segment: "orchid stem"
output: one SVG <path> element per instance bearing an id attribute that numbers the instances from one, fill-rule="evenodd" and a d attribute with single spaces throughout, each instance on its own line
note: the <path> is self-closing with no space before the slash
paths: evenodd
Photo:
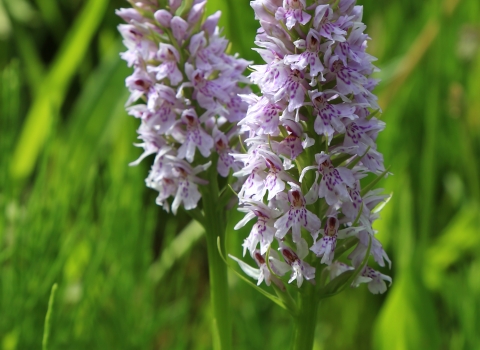
<path id="1" fill-rule="evenodd" d="M 231 350 L 231 319 L 229 301 L 229 294 L 227 276 L 227 268 L 218 251 L 217 240 L 220 236 L 222 254 L 226 257 L 225 248 L 225 231 L 226 227 L 225 208 L 218 205 L 218 198 L 219 192 L 217 179 L 216 162 L 208 169 L 209 179 L 209 184 L 204 190 L 202 194 L 204 217 L 204 226 L 206 234 L 209 271 L 211 307 L 212 311 L 212 322 L 213 348 L 216 350 Z"/>
<path id="2" fill-rule="evenodd" d="M 306 283 L 304 293 L 299 294 L 298 311 L 296 319 L 293 349 L 296 350 L 312 350 L 314 342 L 316 325 L 317 323 L 317 314 L 319 303 L 318 297 L 315 286 L 309 283 Z"/>

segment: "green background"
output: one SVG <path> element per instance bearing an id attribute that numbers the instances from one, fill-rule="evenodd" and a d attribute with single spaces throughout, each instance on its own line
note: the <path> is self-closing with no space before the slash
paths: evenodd
<path id="1" fill-rule="evenodd" d="M 208 277 L 206 244 L 197 227 L 183 211 L 176 217 L 170 216 L 154 204 L 155 192 L 145 188 L 144 181 L 149 167 L 147 162 L 136 168 L 126 166 L 142 152 L 135 146 L 137 121 L 123 112 L 127 94 L 123 79 L 131 72 L 118 57 L 123 48 L 116 26 L 121 22 L 113 13 L 116 8 L 130 6 L 123 0 L 0 0 L 0 349 L 40 349 L 51 286 L 59 283 L 50 319 L 49 349 L 210 349 Z M 385 295 L 371 295 L 364 285 L 323 302 L 320 309 L 314 349 L 480 349 L 480 2 L 476 0 L 394 0 L 384 1 L 364 0 L 364 17 L 370 37 L 369 52 L 378 58 L 382 82 L 377 89 L 387 128 L 379 137 L 379 149 L 394 174 L 380 184 L 393 196 L 375 227 L 393 263 L 391 272 L 394 283 Z M 292 322 L 287 314 L 232 274 L 230 279 L 231 299 L 234 315 L 234 349 L 287 349 L 292 336 Z M 251 49 L 257 25 L 247 0 L 209 0 L 208 12 L 222 9 L 226 36 L 234 42 L 232 51 L 261 64 L 259 58 Z M 229 230 L 227 244 L 231 253 L 241 256 L 240 245 L 247 232 Z M 242 216 L 231 211 L 231 228 Z"/>

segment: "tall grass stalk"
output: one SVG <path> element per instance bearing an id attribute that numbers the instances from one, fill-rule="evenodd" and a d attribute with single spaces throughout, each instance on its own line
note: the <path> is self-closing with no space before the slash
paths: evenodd
<path id="1" fill-rule="evenodd" d="M 56 292 L 58 286 L 56 282 L 52 287 L 49 299 L 47 312 L 45 317 L 44 328 L 42 343 L 42 350 L 48 350 L 48 344 L 51 328 L 51 320 L 55 298 Z"/>

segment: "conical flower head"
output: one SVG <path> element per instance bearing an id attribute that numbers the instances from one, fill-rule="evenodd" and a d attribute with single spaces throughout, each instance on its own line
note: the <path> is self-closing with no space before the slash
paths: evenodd
<path id="1" fill-rule="evenodd" d="M 297 0 L 256 0 L 250 2 L 261 27 L 257 32 L 255 49 L 266 63 L 252 66 L 251 80 L 259 86 L 260 94 L 240 95 L 248 106 L 246 117 L 238 123 L 251 136 L 246 140 L 247 154 L 233 155 L 245 165 L 234 174 L 246 179 L 239 196 L 244 205 L 253 200 L 270 208 L 269 222 L 276 230 L 274 238 L 263 242 L 262 252 L 278 248 L 285 263 L 293 271 L 290 281 L 296 279 L 300 288 L 304 279 L 320 281 L 314 268 L 318 263 L 328 265 L 333 279 L 340 274 L 357 269 L 358 275 L 375 282 L 368 287 L 374 293 L 385 291 L 385 276 L 364 266 L 369 254 L 383 266 L 388 257 L 376 237 L 372 225 L 378 216 L 375 206 L 386 198 L 379 196 L 378 189 L 363 190 L 372 177 L 382 177 L 386 175 L 383 158 L 376 145 L 377 135 L 386 125 L 373 115 L 380 112 L 373 90 L 378 82 L 371 76 L 378 69 L 371 63 L 376 59 L 366 52 L 368 37 L 364 32 L 366 27 L 362 22 L 362 7 L 355 4 L 356 0 L 342 0 L 333 2 Z M 349 256 L 352 267 L 339 262 L 336 252 L 343 239 L 358 245 Z M 260 226 L 266 222 L 264 217 L 255 216 Z M 354 286 L 363 281 L 356 280 Z M 261 157 L 268 153 L 270 158 Z M 380 198 L 371 201 L 367 198 Z"/>
<path id="2" fill-rule="evenodd" d="M 157 155 L 147 180 L 147 185 L 159 192 L 157 203 L 169 211 L 171 198 L 171 206 L 174 214 L 181 205 L 187 210 L 196 208 L 201 195 L 198 187 L 208 183 L 200 178 L 212 159 L 212 154 L 218 152 L 219 158 L 217 169 L 220 176 L 227 177 L 231 171 L 237 171 L 241 165 L 230 154 L 235 148 L 240 128 L 232 123 L 243 118 L 248 105 L 238 97 L 238 93 L 250 93 L 249 87 L 244 87 L 248 81 L 242 74 L 249 62 L 227 53 L 228 41 L 220 35 L 221 31 L 217 26 L 220 11 L 204 19 L 205 1 L 194 0 L 183 4 L 181 0 L 169 0 L 167 8 L 158 8 L 157 1 L 144 0 L 132 2 L 133 8 L 117 10 L 117 14 L 128 23 L 118 26 L 128 50 L 120 55 L 133 69 L 133 74 L 125 80 L 130 93 L 127 105 L 128 112 L 142 122 L 138 131 L 144 153 L 131 165 L 135 165 L 150 155 Z"/>

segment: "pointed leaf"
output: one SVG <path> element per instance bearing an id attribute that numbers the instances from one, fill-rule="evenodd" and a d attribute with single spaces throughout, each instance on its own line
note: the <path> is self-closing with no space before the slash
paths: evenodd
<path id="1" fill-rule="evenodd" d="M 353 169 L 353 168 L 369 151 L 371 147 L 369 145 L 367 149 L 361 156 L 356 156 L 355 159 L 346 166 L 349 169 Z"/>
<path id="2" fill-rule="evenodd" d="M 232 269 L 232 270 L 237 276 L 248 284 L 262 294 L 287 311 L 288 309 L 284 303 L 277 297 L 269 293 L 256 285 L 249 280 L 244 276 L 234 269 L 227 261 L 223 255 L 221 250 L 220 241 L 220 237 L 217 238 L 217 243 L 218 251 L 222 259 L 227 266 Z"/>
<path id="3" fill-rule="evenodd" d="M 362 189 L 361 194 L 362 197 L 367 193 L 387 174 L 389 169 L 390 169 L 390 166 L 386 168 L 385 171 L 380 174 L 366 186 Z"/>
<path id="4" fill-rule="evenodd" d="M 342 154 L 340 155 L 334 159 L 332 159 L 332 164 L 336 167 L 337 167 L 344 162 L 349 159 L 352 158 L 352 155 L 348 154 Z"/>
<path id="5" fill-rule="evenodd" d="M 339 257 L 340 256 L 346 251 L 353 247 L 357 242 L 358 244 L 358 238 L 356 237 L 351 237 L 343 241 L 341 245 L 337 245 L 336 249 L 335 250 L 335 257 Z"/>

